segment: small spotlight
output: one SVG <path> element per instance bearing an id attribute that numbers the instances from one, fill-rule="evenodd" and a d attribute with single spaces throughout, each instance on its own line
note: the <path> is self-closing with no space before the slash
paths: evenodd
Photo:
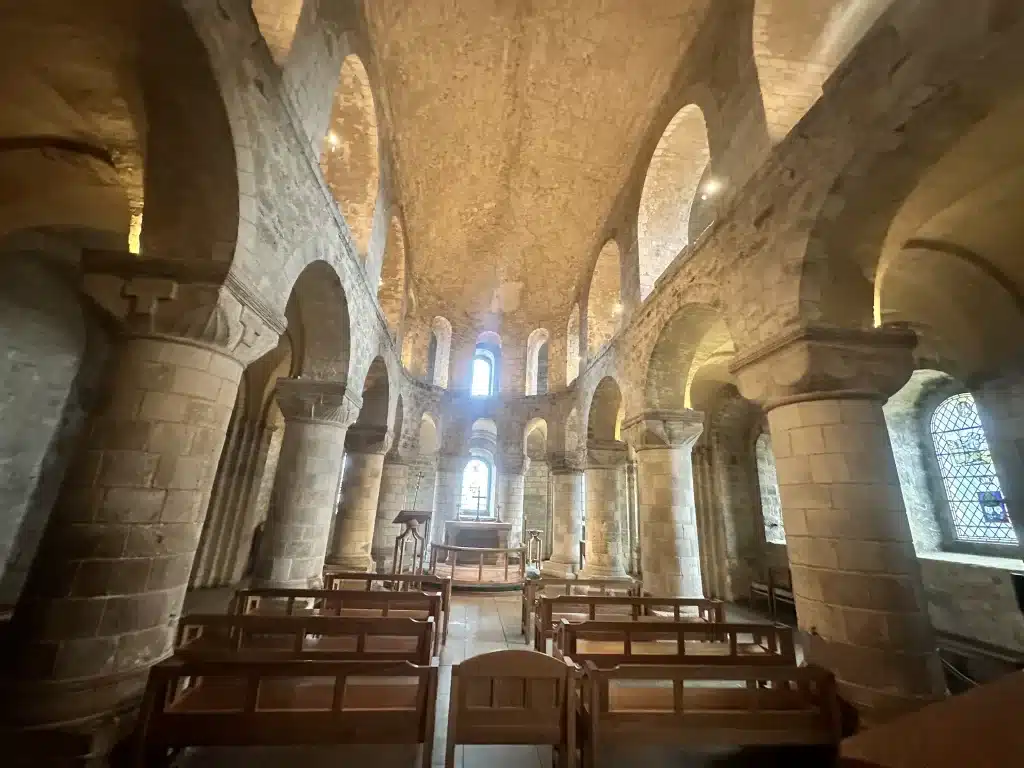
<path id="1" fill-rule="evenodd" d="M 613 306 L 612 310 L 614 314 L 621 314 L 623 310 L 622 303 L 616 302 Z"/>
<path id="2" fill-rule="evenodd" d="M 706 200 L 708 197 L 716 195 L 722 188 L 722 182 L 714 178 L 710 178 L 705 183 L 702 190 L 702 200 Z"/>
<path id="3" fill-rule="evenodd" d="M 333 130 L 329 132 L 327 137 L 329 145 L 333 148 L 335 148 L 339 145 L 340 141 L 338 136 Z"/>

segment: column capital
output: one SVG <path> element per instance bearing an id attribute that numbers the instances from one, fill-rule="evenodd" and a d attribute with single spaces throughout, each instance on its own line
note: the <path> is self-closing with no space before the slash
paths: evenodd
<path id="1" fill-rule="evenodd" d="M 272 350 L 287 327 L 285 319 L 231 273 L 227 264 L 208 262 L 181 262 L 163 259 L 141 259 L 134 254 L 111 251 L 85 251 L 82 260 L 82 290 L 100 306 L 121 322 L 124 332 L 133 336 L 171 337 L 199 345 L 212 347 L 246 365 Z"/>
<path id="2" fill-rule="evenodd" d="M 629 456 L 627 444 L 623 442 L 614 440 L 589 440 L 587 446 L 587 468 L 612 468 L 626 465 Z"/>
<path id="3" fill-rule="evenodd" d="M 689 409 L 681 410 L 651 410 L 643 412 L 623 424 L 623 432 L 629 435 L 631 443 L 636 451 L 659 448 L 685 448 L 693 445 L 702 433 L 704 424 L 704 413 Z"/>
<path id="4" fill-rule="evenodd" d="M 566 474 L 579 473 L 583 472 L 586 466 L 586 458 L 584 453 L 580 451 L 567 451 L 563 452 L 552 452 L 548 454 L 548 462 L 551 474 Z"/>
<path id="5" fill-rule="evenodd" d="M 286 421 L 334 424 L 347 427 L 352 424 L 357 417 L 361 406 L 361 399 L 352 396 L 344 383 L 293 378 L 280 378 L 276 383 L 275 396 Z"/>
<path id="6" fill-rule="evenodd" d="M 760 403 L 767 409 L 794 402 L 836 398 L 885 400 L 904 384 L 913 370 L 913 351 L 916 344 L 916 334 L 906 326 L 896 325 L 866 330 L 803 325 L 789 328 L 751 349 L 737 355 L 729 369 L 737 376 L 739 388 L 744 397 Z"/>
<path id="7" fill-rule="evenodd" d="M 386 426 L 370 425 L 355 423 L 350 426 L 346 435 L 346 451 L 353 453 L 368 454 L 378 454 L 383 455 L 387 454 L 391 445 L 392 434 Z"/>

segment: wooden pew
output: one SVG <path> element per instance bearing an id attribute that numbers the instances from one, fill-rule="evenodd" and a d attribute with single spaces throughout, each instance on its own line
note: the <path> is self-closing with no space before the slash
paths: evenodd
<path id="1" fill-rule="evenodd" d="M 573 768 L 576 764 L 576 742 L 577 686 L 581 671 L 573 664 L 528 650 L 502 650 L 475 656 L 453 667 L 449 711 L 445 767 L 454 768 L 456 745 L 522 744 L 535 745 L 552 745 L 556 751 L 558 768 Z"/>
<path id="2" fill-rule="evenodd" d="M 584 768 L 593 768 L 602 749 L 614 744 L 717 746 L 793 745 L 838 744 L 841 737 L 839 702 L 832 674 L 818 667 L 627 665 L 601 670 L 592 662 L 586 662 L 579 721 Z"/>
<path id="3" fill-rule="evenodd" d="M 193 746 L 269 746 L 367 744 L 422 744 L 421 766 L 430 768 L 438 674 L 437 659 L 424 666 L 390 662 L 303 660 L 271 661 L 210 660 L 171 658 L 152 667 L 141 710 L 135 752 L 136 767 L 151 766 L 169 749 Z"/>
<path id="4" fill-rule="evenodd" d="M 713 666 L 796 665 L 795 649 L 792 629 L 781 625 L 751 623 L 659 622 L 609 622 L 605 621 L 574 623 L 561 619 L 555 637 L 553 655 L 557 658 L 567 657 L 579 665 L 590 661 L 602 669 L 627 664 L 679 664 Z"/>
<path id="5" fill-rule="evenodd" d="M 534 649 L 545 653 L 547 639 L 553 636 L 559 621 L 564 618 L 571 622 L 600 620 L 613 621 L 703 621 L 717 624 L 724 622 L 724 603 L 719 600 L 700 598 L 673 598 L 595 595 L 577 596 L 562 595 L 539 598 L 535 611 L 534 632 Z"/>
<path id="6" fill-rule="evenodd" d="M 756 579 L 752 580 L 750 586 L 749 605 L 754 608 L 758 599 L 762 598 L 766 600 L 772 621 L 778 621 L 778 605 L 782 603 L 795 605 L 790 572 L 786 569 L 773 568 L 769 567 L 765 580 Z"/>
<path id="7" fill-rule="evenodd" d="M 632 577 L 601 579 L 578 579 L 574 577 L 542 577 L 538 579 L 527 579 L 524 583 L 522 594 L 521 625 L 522 634 L 526 636 L 531 625 L 537 601 L 541 596 L 548 596 L 578 594 L 610 594 L 641 595 L 642 583 Z"/>
<path id="8" fill-rule="evenodd" d="M 361 585 L 364 591 L 388 591 L 405 592 L 413 590 L 426 591 L 440 591 L 442 596 L 443 621 L 441 627 L 441 645 L 446 644 L 451 605 L 452 589 L 451 578 L 442 576 L 428 577 L 417 574 L 366 573 L 337 570 L 325 566 L 324 573 L 324 588 L 328 590 L 350 590 Z"/>
<path id="9" fill-rule="evenodd" d="M 240 659 L 301 658 L 348 660 L 406 661 L 428 665 L 433 654 L 435 627 L 433 617 L 418 619 L 402 617 L 344 617 L 313 615 L 280 616 L 253 614 L 193 614 L 180 619 L 175 653 L 180 657 L 211 659 L 215 658 Z"/>
<path id="10" fill-rule="evenodd" d="M 233 613 L 249 614 L 294 615 L 309 614 L 337 616 L 392 617 L 426 618 L 433 617 L 435 627 L 442 626 L 442 610 L 443 598 L 440 592 L 413 592 L 367 591 L 260 588 L 237 590 L 232 609 Z M 441 633 L 435 632 L 434 652 L 439 653 Z"/>

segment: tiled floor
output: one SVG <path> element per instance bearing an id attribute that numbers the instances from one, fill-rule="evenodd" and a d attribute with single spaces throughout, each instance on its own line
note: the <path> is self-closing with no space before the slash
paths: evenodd
<path id="1" fill-rule="evenodd" d="M 443 766 L 452 665 L 477 654 L 497 650 L 529 647 L 520 631 L 520 593 L 491 595 L 456 595 L 453 601 L 448 640 L 441 654 L 441 669 L 432 766 Z M 372 766 L 376 768 L 391 768 L 420 765 L 414 752 L 402 747 L 346 747 L 339 748 L 266 748 L 190 750 L 176 761 L 175 768 L 226 768 L 231 765 L 252 768 L 335 768 L 342 766 Z M 552 763 L 550 748 L 519 746 L 474 747 L 456 748 L 456 768 L 548 768 Z M 624 768 L 642 765 L 646 768 L 699 768 L 722 765 L 748 765 L 770 766 L 776 763 L 759 758 L 754 762 L 737 761 L 723 753 L 714 756 L 647 754 L 629 748 L 621 755 L 601 755 L 600 768 Z M 188 610 L 218 610 L 219 599 L 210 594 L 190 596 Z M 750 614 L 730 611 L 730 619 L 743 621 L 750 618 Z M 726 763 L 717 762 L 725 757 Z"/>

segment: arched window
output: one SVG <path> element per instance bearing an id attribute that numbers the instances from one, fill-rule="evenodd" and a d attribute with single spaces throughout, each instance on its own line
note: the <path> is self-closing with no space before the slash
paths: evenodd
<path id="1" fill-rule="evenodd" d="M 464 471 L 460 503 L 460 516 L 465 518 L 480 519 L 492 517 L 491 510 L 491 497 L 492 471 L 489 464 L 477 457 L 469 461 Z"/>
<path id="2" fill-rule="evenodd" d="M 549 345 L 547 341 L 539 348 L 537 359 L 537 371 L 536 394 L 546 394 L 548 391 L 548 355 Z"/>
<path id="3" fill-rule="evenodd" d="M 527 352 L 525 380 L 525 392 L 527 396 L 542 394 L 548 392 L 547 367 L 547 352 L 549 333 L 546 329 L 540 328 L 533 331 L 527 339 Z"/>
<path id="4" fill-rule="evenodd" d="M 494 394 L 494 357 L 488 350 L 477 349 L 473 359 L 471 389 L 471 395 L 488 397 Z"/>
<path id="5" fill-rule="evenodd" d="M 959 541 L 994 544 L 1017 544 L 1017 537 L 1009 517 L 999 480 L 992 462 L 988 444 L 973 396 L 966 392 L 951 396 L 940 403 L 932 413 L 929 427 L 951 517 L 954 537 Z"/>
<path id="6" fill-rule="evenodd" d="M 783 522 L 776 467 L 769 434 L 763 431 L 754 444 L 765 539 L 768 543 L 785 544 L 786 540 Z"/>
<path id="7" fill-rule="evenodd" d="M 437 363 L 438 347 L 438 340 L 437 333 L 432 330 L 428 350 L 427 381 L 433 383 L 435 380 L 435 371 Z"/>
<path id="8" fill-rule="evenodd" d="M 447 387 L 449 382 L 448 380 L 450 353 L 453 329 L 450 322 L 444 317 L 438 316 L 433 318 L 431 326 L 431 339 L 428 351 L 428 381 L 436 386 Z"/>

